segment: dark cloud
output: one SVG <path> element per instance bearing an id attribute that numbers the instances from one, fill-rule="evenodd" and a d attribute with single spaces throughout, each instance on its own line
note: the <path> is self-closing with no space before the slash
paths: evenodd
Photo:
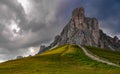
<path id="1" fill-rule="evenodd" d="M 111 30 L 112 30 L 112 31 L 111 35 L 115 35 L 113 34 L 118 35 L 119 35 L 120 29 L 119 30 L 120 25 L 119 27 L 120 20 L 119 22 L 120 17 L 119 12 L 120 14 L 119 6 L 120 8 L 120 1 L 118 0 L 111 0 L 108 2 L 107 0 L 105 1 L 106 0 L 101 0 L 101 4 L 100 2 L 98 7 L 97 5 L 95 6 L 97 10 L 97 8 L 99 8 L 97 12 L 99 12 L 95 15 L 99 18 L 100 21 L 105 22 L 101 24 L 101 27 Z"/>
<path id="2" fill-rule="evenodd" d="M 8 9 L 8 17 L 9 15 L 10 17 L 9 12 L 11 12 L 16 15 L 16 18 L 18 18 L 22 21 L 20 22 L 24 22 L 25 20 L 25 13 L 23 7 L 16 1 L 18 0 L 11 0 L 13 1 L 9 0 L 0 0 L 0 3 L 5 5 Z M 22 23 L 22 24 L 23 24 L 24 23 Z"/>
<path id="3" fill-rule="evenodd" d="M 0 54 L 1 56 L 0 55 L 0 60 L 6 60 L 14 57 L 18 54 L 15 54 L 19 52 L 21 55 L 25 54 L 16 49 L 15 44 L 18 45 L 9 39 L 13 36 L 10 34 L 12 34 L 11 32 L 13 31 L 9 30 L 9 27 L 12 19 L 13 20 L 15 21 L 20 20 L 21 22 L 25 22 L 25 18 L 26 20 L 23 9 L 19 3 L 15 0 L 10 1 L 12 0 L 0 0 L 0 10 L 1 8 L 0 13 L 0 53 L 3 53 L 1 54 Z"/>

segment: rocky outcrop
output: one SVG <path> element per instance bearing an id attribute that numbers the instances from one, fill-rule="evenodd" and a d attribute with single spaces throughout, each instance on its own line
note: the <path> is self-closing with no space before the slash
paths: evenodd
<path id="1" fill-rule="evenodd" d="M 85 17 L 85 11 L 83 7 L 79 7 L 81 8 L 77 8 L 72 12 L 72 16 L 71 19 L 67 25 L 65 26 L 60 35 L 56 36 L 54 42 L 50 44 L 50 46 L 43 48 L 45 49 L 40 49 L 45 51 L 47 50 L 57 45 L 57 46 L 67 44 L 72 44 L 83 45 L 92 46 L 104 48 L 110 49 L 116 51 L 120 51 L 120 41 L 116 35 L 114 38 L 113 38 L 107 35 L 101 30 L 99 28 L 99 24 L 97 19 L 95 18 Z"/>
<path id="2" fill-rule="evenodd" d="M 56 46 L 58 46 L 59 41 L 60 43 L 61 37 L 59 36 L 60 35 L 56 36 L 54 40 L 49 46 L 41 45 L 40 47 L 40 51 L 37 53 L 40 54 Z"/>
<path id="3" fill-rule="evenodd" d="M 38 53 L 38 54 L 42 54 L 41 53 L 46 51 L 47 50 L 48 50 L 46 46 L 45 45 L 41 45 L 40 48 L 39 52 Z"/>
<path id="4" fill-rule="evenodd" d="M 60 40 L 59 45 L 62 45 L 67 43 L 70 44 L 86 45 L 94 46 L 98 46 L 99 42 L 100 35 L 99 34 L 99 27 L 98 22 L 96 18 L 91 18 L 85 17 L 84 8 L 80 7 L 82 8 L 77 8 L 73 11 L 71 20 L 69 22 L 65 27 L 62 32 L 60 36 L 61 36 L 61 42 Z"/>
<path id="5" fill-rule="evenodd" d="M 100 32 L 100 44 L 99 42 L 100 46 L 98 47 L 110 49 L 114 51 L 120 51 L 120 41 L 116 35 L 114 38 L 113 38 L 102 32 L 104 31 L 100 30 L 99 34 Z"/>
<path id="6" fill-rule="evenodd" d="M 110 49 L 115 51 L 117 51 L 115 50 L 120 51 L 120 41 L 116 35 L 114 38 L 113 38 L 107 35 L 101 30 L 99 28 L 99 24 L 97 19 L 95 18 L 93 18 L 85 17 L 85 11 L 83 7 L 79 8 L 76 8 L 72 13 L 72 17 L 68 24 L 66 25 L 60 35 L 61 39 L 60 42 L 58 42 L 59 45 L 70 44 L 85 45 L 98 47 Z"/>

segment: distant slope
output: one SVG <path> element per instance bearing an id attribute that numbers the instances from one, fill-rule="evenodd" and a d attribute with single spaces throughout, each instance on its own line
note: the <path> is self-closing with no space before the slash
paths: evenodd
<path id="1" fill-rule="evenodd" d="M 0 64 L 0 74 L 84 74 L 82 73 L 87 74 L 109 74 L 107 73 L 112 74 L 116 74 L 120 73 L 120 68 L 115 67 L 100 63 L 101 62 L 97 62 L 93 60 L 92 60 L 86 56 L 85 55 L 81 48 L 80 48 L 76 45 L 63 45 L 48 51 L 40 55 L 34 56 L 35 57 L 30 57 L 21 59 L 10 61 Z"/>
<path id="2" fill-rule="evenodd" d="M 107 60 L 117 64 L 120 65 L 120 52 L 112 51 L 105 49 L 93 47 L 89 46 L 85 46 L 89 51 L 98 56 L 102 58 L 105 58 Z"/>
<path id="3" fill-rule="evenodd" d="M 87 50 L 89 49 L 82 47 L 84 46 L 80 46 L 84 52 L 86 56 L 87 56 L 92 59 L 102 63 L 105 63 L 112 66 L 120 67 L 119 65 L 110 61 L 109 61 L 102 57 L 100 57 L 94 54 L 89 51 Z M 94 50 L 94 49 L 93 48 L 93 50 Z"/>

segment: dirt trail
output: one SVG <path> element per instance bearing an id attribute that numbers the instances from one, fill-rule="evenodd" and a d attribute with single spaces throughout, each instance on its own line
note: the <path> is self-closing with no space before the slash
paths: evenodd
<path id="1" fill-rule="evenodd" d="M 86 56 L 88 56 L 90 58 L 99 62 L 105 63 L 109 65 L 120 67 L 120 66 L 114 63 L 101 59 L 95 55 L 92 54 L 87 51 L 84 47 L 80 46 L 84 52 Z"/>

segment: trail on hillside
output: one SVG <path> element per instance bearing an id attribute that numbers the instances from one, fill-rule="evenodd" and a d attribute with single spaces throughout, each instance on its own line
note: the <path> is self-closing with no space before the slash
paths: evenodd
<path id="1" fill-rule="evenodd" d="M 101 57 L 97 57 L 97 56 L 92 54 L 88 52 L 89 51 L 85 49 L 87 48 L 85 48 L 81 46 L 80 46 L 83 51 L 84 51 L 85 55 L 92 59 L 97 61 L 100 62 L 105 63 L 109 65 L 120 67 L 120 66 L 114 63 L 101 59 L 99 58 Z"/>

